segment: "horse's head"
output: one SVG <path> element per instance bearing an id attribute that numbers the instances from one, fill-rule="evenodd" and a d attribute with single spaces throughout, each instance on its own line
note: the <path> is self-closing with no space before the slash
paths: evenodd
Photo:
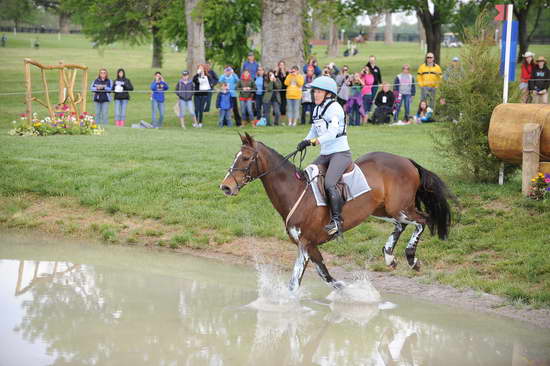
<path id="1" fill-rule="evenodd" d="M 232 165 L 229 169 L 227 174 L 221 183 L 220 188 L 225 195 L 237 195 L 241 188 L 258 177 L 261 174 L 258 159 L 258 143 L 247 133 L 243 136 L 239 134 L 242 142 L 240 151 L 236 153 L 235 158 Z"/>

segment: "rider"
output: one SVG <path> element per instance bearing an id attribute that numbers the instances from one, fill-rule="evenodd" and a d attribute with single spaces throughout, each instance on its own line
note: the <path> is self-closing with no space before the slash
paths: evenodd
<path id="1" fill-rule="evenodd" d="M 298 144 L 296 149 L 300 151 L 311 145 L 321 145 L 320 156 L 312 163 L 327 166 L 325 181 L 325 188 L 331 212 L 331 221 L 325 228 L 329 235 L 341 234 L 343 222 L 341 214 L 344 201 L 336 186 L 345 170 L 352 162 L 352 156 L 348 142 L 346 131 L 347 127 L 343 108 L 337 101 L 337 84 L 333 79 L 327 76 L 322 76 L 312 81 L 311 88 L 313 89 L 315 106 L 313 113 L 313 124 L 306 138 Z"/>

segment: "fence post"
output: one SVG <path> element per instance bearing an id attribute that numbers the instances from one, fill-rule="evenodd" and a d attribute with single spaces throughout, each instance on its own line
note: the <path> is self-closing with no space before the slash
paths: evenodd
<path id="1" fill-rule="evenodd" d="M 540 138 L 542 127 L 541 125 L 533 123 L 524 124 L 523 131 L 523 146 L 522 169 L 522 194 L 526 196 L 529 194 L 531 183 L 531 179 L 537 175 L 539 168 Z"/>
<path id="2" fill-rule="evenodd" d="M 26 59 L 25 62 L 25 72 L 26 94 L 26 110 L 27 118 L 30 126 L 32 123 L 32 89 L 31 78 L 30 63 L 28 63 Z"/>

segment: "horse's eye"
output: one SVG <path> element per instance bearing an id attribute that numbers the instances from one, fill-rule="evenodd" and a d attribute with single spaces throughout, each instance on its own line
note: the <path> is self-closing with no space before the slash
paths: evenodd
<path id="1" fill-rule="evenodd" d="M 243 161 L 247 161 L 251 159 L 248 157 L 243 157 Z"/>

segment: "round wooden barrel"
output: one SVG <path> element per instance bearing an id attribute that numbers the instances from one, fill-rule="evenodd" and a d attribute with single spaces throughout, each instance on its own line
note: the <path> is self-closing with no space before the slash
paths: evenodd
<path id="1" fill-rule="evenodd" d="M 541 161 L 550 161 L 550 105 L 536 104 L 521 104 L 509 103 L 498 105 L 494 110 L 491 117 L 488 136 L 490 148 L 493 154 L 503 161 L 521 164 L 523 151 L 522 145 L 523 133 L 523 126 L 528 123 L 536 123 L 542 126 L 542 130 L 540 144 L 540 154 L 545 156 L 540 158 Z"/>

